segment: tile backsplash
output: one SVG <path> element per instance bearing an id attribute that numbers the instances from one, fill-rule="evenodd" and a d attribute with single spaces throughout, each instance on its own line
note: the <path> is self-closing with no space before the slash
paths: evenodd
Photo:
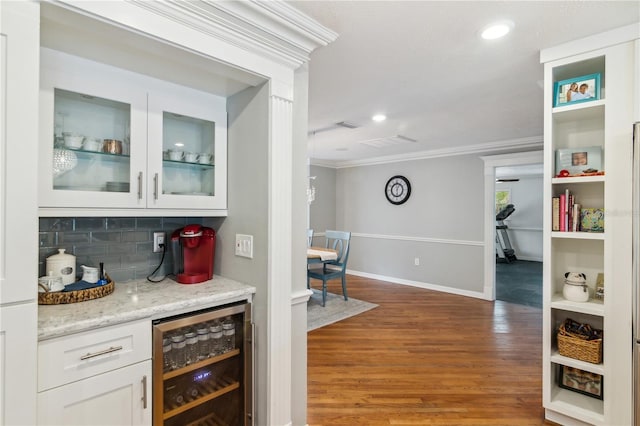
<path id="1" fill-rule="evenodd" d="M 167 250 L 162 265 L 153 276 L 159 278 L 173 271 L 172 253 L 170 251 L 170 236 L 173 231 L 190 223 L 203 224 L 203 218 L 185 217 L 62 217 L 58 218 L 39 218 L 39 276 L 46 275 L 45 266 L 47 257 L 57 253 L 59 248 L 65 248 L 67 253 L 75 254 L 78 274 L 82 273 L 79 265 L 98 266 L 100 262 L 104 262 L 105 271 L 115 282 L 123 282 L 135 279 L 144 279 L 158 267 L 162 259 L 162 253 L 153 253 L 153 233 L 159 231 L 166 232 Z"/>

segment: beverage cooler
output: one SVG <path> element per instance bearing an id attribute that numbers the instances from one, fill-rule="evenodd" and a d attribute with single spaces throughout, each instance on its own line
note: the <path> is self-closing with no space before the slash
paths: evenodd
<path id="1" fill-rule="evenodd" d="M 153 425 L 179 426 L 214 425 L 247 426 L 253 425 L 252 416 L 253 407 L 252 388 L 252 331 L 250 303 L 240 303 L 153 321 Z"/>

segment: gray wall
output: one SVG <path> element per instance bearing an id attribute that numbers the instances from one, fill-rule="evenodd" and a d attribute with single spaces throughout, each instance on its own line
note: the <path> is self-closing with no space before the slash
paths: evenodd
<path id="1" fill-rule="evenodd" d="M 309 220 L 310 228 L 314 230 L 314 234 L 322 233 L 329 229 L 330 230 L 336 229 L 336 169 L 311 165 L 309 168 L 309 176 L 317 176 L 312 182 L 316 189 L 316 199 L 311 203 L 309 211 Z M 314 245 L 324 245 L 324 236 L 314 237 Z"/>
<path id="2" fill-rule="evenodd" d="M 440 286 L 462 293 L 483 293 L 483 247 L 484 163 L 477 155 L 467 155 L 337 169 L 336 174 L 336 192 L 335 228 L 341 230 L 350 230 L 353 234 L 348 269 L 353 272 L 392 278 L 399 282 L 436 287 Z M 384 186 L 389 178 L 399 174 L 408 178 L 412 186 L 411 197 L 406 203 L 398 206 L 388 203 L 384 193 Z M 321 206 L 314 203 L 311 207 L 311 218 L 315 219 Z M 419 265 L 414 265 L 417 257 Z"/>
<path id="3" fill-rule="evenodd" d="M 204 220 L 200 217 L 60 217 L 56 218 L 39 218 L 39 276 L 46 275 L 45 266 L 47 257 L 57 253 L 59 248 L 64 248 L 66 252 L 76 255 L 76 272 L 81 275 L 80 265 L 99 266 L 100 261 L 104 263 L 106 271 L 115 282 L 124 282 L 136 279 L 144 279 L 159 266 L 162 258 L 162 253 L 152 253 L 154 231 L 165 231 L 167 244 L 173 231 L 191 223 L 202 224 Z M 172 271 L 172 254 L 168 243 L 167 252 L 160 268 L 154 277 L 160 277 Z"/>
<path id="4" fill-rule="evenodd" d="M 267 395 L 267 362 L 268 358 L 267 313 L 268 292 L 267 281 L 268 233 L 268 144 L 269 126 L 268 119 L 269 97 L 269 88 L 266 84 L 259 87 L 247 89 L 229 98 L 227 104 L 229 128 L 228 137 L 228 218 L 210 220 L 219 223 L 216 260 L 224 276 L 255 286 L 257 290 L 254 298 L 253 311 L 256 338 L 254 348 L 256 381 L 254 385 L 256 410 L 254 417 L 256 424 L 265 424 L 267 409 L 266 399 L 261 396 Z M 254 259 L 235 256 L 235 237 L 237 233 L 254 235 Z"/>

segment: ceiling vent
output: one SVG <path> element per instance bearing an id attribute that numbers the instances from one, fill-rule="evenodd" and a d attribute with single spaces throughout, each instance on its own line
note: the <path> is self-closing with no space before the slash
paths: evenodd
<path id="1" fill-rule="evenodd" d="M 397 135 L 389 137 L 361 141 L 360 144 L 372 147 L 377 149 L 391 146 L 395 146 L 403 144 L 412 143 L 416 143 L 417 140 L 404 136 L 400 135 Z"/>
<path id="2" fill-rule="evenodd" d="M 352 129 L 360 127 L 360 126 L 354 123 L 346 121 L 342 121 L 335 124 L 342 127 L 343 127 Z"/>

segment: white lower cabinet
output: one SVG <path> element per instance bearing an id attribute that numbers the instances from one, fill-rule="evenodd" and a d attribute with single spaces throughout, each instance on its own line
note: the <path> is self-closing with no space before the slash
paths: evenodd
<path id="1" fill-rule="evenodd" d="M 151 425 L 152 421 L 151 396 L 151 360 L 125 367 L 39 393 L 37 415 L 38 425 L 78 425 L 87 426 L 94 425 L 99 426 L 112 425 L 116 426 L 135 425 Z"/>
<path id="2" fill-rule="evenodd" d="M 38 346 L 38 380 L 37 417 L 38 425 L 111 425 L 115 426 L 134 425 L 152 425 L 151 391 L 152 387 L 151 340 L 151 325 L 149 320 L 141 320 L 41 341 Z"/>

